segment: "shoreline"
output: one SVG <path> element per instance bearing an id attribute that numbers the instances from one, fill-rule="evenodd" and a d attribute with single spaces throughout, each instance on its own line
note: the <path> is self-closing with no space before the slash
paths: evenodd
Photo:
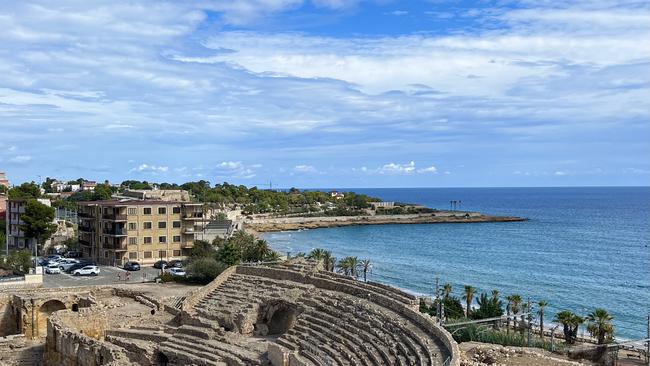
<path id="1" fill-rule="evenodd" d="M 527 221 L 527 218 L 512 216 L 502 216 L 486 215 L 474 212 L 448 211 L 441 211 L 434 214 L 380 215 L 346 216 L 298 217 L 264 218 L 255 218 L 244 221 L 244 227 L 248 230 L 258 233 L 286 231 L 293 231 L 305 229 L 327 228 L 349 226 L 374 225 L 409 224 L 437 224 L 460 223 L 481 223 L 504 222 L 516 222 Z"/>

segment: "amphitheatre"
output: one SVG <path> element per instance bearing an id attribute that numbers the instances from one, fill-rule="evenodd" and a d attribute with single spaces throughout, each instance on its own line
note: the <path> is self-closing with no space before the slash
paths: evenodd
<path id="1" fill-rule="evenodd" d="M 287 366 L 336 365 L 460 365 L 460 350 L 452 337 L 431 318 L 417 312 L 418 299 L 412 295 L 382 284 L 358 281 L 335 273 L 320 271 L 315 263 L 304 260 L 294 260 L 280 264 L 264 265 L 242 265 L 231 267 L 209 284 L 202 287 L 171 286 L 169 291 L 151 291 L 146 288 L 164 288 L 170 285 L 129 285 L 47 290 L 16 290 L 12 293 L 0 293 L 3 336 L 0 340 L 0 365 L 36 364 L 72 366 L 119 365 L 264 365 Z"/>

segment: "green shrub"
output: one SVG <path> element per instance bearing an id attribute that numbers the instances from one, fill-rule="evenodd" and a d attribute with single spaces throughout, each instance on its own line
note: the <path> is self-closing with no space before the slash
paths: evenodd
<path id="1" fill-rule="evenodd" d="M 187 268 L 188 278 L 191 282 L 206 284 L 213 280 L 229 266 L 212 258 L 200 258 L 191 261 Z"/>
<path id="2" fill-rule="evenodd" d="M 175 277 L 168 273 L 164 273 L 158 277 L 160 278 L 160 279 L 163 283 L 172 282 L 175 280 Z"/>

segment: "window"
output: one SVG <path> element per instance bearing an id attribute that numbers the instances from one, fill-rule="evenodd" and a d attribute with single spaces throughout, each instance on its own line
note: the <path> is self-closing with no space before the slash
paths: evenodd
<path id="1" fill-rule="evenodd" d="M 144 237 L 144 244 L 151 244 L 152 242 L 152 237 Z"/>
<path id="2" fill-rule="evenodd" d="M 137 239 L 139 238 L 136 237 L 129 237 L 129 245 L 137 245 L 138 241 Z"/>
<path id="3" fill-rule="evenodd" d="M 162 215 L 165 214 L 166 214 L 166 207 L 159 207 L 158 210 L 158 214 Z"/>
<path id="4" fill-rule="evenodd" d="M 158 222 L 158 227 L 159 229 L 163 229 L 166 228 L 166 223 L 165 221 L 162 221 Z"/>
<path id="5" fill-rule="evenodd" d="M 133 207 L 129 207 L 127 213 L 128 211 L 128 215 L 137 215 L 137 208 Z"/>
<path id="6" fill-rule="evenodd" d="M 129 259 L 134 260 L 132 259 L 137 259 L 138 257 L 138 253 L 136 252 L 129 252 Z"/>
<path id="7" fill-rule="evenodd" d="M 181 255 L 181 250 L 173 250 L 173 256 L 176 257 L 180 257 Z"/>
<path id="8" fill-rule="evenodd" d="M 181 236 L 173 236 L 173 242 L 176 243 L 181 242 Z"/>
<path id="9" fill-rule="evenodd" d="M 180 228 L 181 226 L 181 221 L 173 221 L 173 228 Z"/>
<path id="10" fill-rule="evenodd" d="M 104 254 L 105 254 L 105 258 L 108 258 L 109 256 L 109 251 L 105 251 Z"/>
<path id="11" fill-rule="evenodd" d="M 177 206 L 178 207 L 173 207 L 172 212 L 175 214 L 180 214 L 181 210 L 181 208 Z"/>
<path id="12" fill-rule="evenodd" d="M 152 211 L 153 210 L 149 207 L 145 207 L 144 209 L 143 207 L 143 214 L 146 215 L 151 215 Z"/>
<path id="13" fill-rule="evenodd" d="M 150 251 L 147 251 L 143 252 L 143 257 L 144 259 L 148 259 L 152 258 L 152 252 Z"/>
<path id="14" fill-rule="evenodd" d="M 128 229 L 131 230 L 136 230 L 137 228 L 137 223 L 133 222 L 129 222 L 131 223 L 128 223 Z"/>
<path id="15" fill-rule="evenodd" d="M 166 243 L 166 236 L 159 236 L 159 243 Z"/>
<path id="16" fill-rule="evenodd" d="M 143 225 L 143 229 L 151 229 L 152 227 L 152 222 L 144 222 Z"/>
<path id="17" fill-rule="evenodd" d="M 168 255 L 167 254 L 166 250 L 163 250 L 159 251 L 159 256 L 160 258 L 164 258 Z"/>

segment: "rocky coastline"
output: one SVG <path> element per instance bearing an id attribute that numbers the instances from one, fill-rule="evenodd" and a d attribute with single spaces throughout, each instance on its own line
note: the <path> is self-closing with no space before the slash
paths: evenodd
<path id="1" fill-rule="evenodd" d="M 379 215 L 345 216 L 303 217 L 276 217 L 254 218 L 245 221 L 244 224 L 247 230 L 253 231 L 259 233 L 336 227 L 366 225 L 407 224 L 429 224 L 452 223 L 477 223 L 500 222 L 514 222 L 525 221 L 529 219 L 512 216 L 502 216 L 486 215 L 475 212 L 445 211 L 440 211 L 435 213 L 399 215 Z"/>

